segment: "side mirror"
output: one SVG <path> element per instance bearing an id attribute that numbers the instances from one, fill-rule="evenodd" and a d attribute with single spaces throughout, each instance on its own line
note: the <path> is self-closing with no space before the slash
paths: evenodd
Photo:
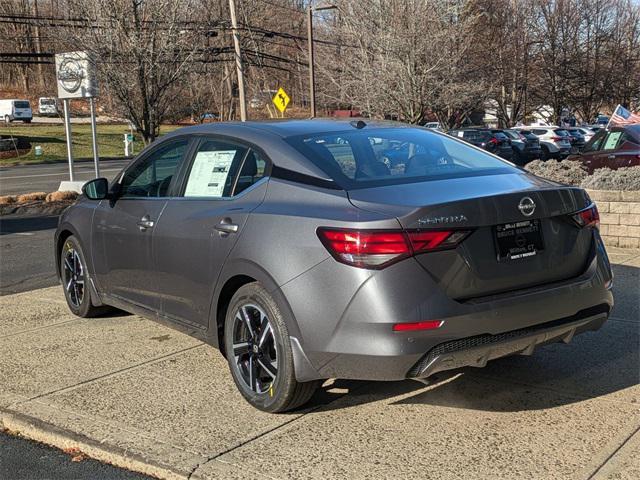
<path id="1" fill-rule="evenodd" d="M 84 184 L 82 188 L 82 192 L 88 199 L 93 200 L 102 200 L 108 198 L 108 180 L 105 178 L 97 178 Z"/>

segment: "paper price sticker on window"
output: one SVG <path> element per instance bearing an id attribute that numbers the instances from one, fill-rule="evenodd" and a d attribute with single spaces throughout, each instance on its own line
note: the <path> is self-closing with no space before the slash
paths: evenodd
<path id="1" fill-rule="evenodd" d="M 204 151 L 198 152 L 194 160 L 185 191 L 185 197 L 222 197 L 229 173 L 231 165 L 236 154 L 236 150 L 225 150 L 223 151 Z"/>

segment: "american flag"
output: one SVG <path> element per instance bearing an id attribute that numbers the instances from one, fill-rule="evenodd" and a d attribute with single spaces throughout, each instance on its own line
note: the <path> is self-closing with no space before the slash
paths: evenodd
<path id="1" fill-rule="evenodd" d="M 620 105 L 618 105 L 614 111 L 610 119 L 610 125 L 615 125 L 622 126 L 632 124 L 640 123 L 640 115 L 631 112 Z"/>

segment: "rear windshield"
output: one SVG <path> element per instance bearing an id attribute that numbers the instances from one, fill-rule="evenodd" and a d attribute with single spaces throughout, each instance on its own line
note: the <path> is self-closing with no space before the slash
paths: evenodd
<path id="1" fill-rule="evenodd" d="M 465 131 L 462 131 L 463 137 L 465 140 L 470 141 L 484 142 L 488 141 L 491 137 L 491 133 L 488 131 L 469 130 Z"/>
<path id="2" fill-rule="evenodd" d="M 40 99 L 40 104 L 46 106 L 52 106 L 56 104 L 56 101 L 53 99 Z"/>
<path id="3" fill-rule="evenodd" d="M 514 139 L 519 140 L 520 136 L 519 138 L 518 132 L 510 130 L 505 130 L 504 133 L 509 137 L 512 139 Z"/>
<path id="4" fill-rule="evenodd" d="M 18 101 L 14 102 L 14 108 L 27 109 L 31 108 L 30 107 L 30 105 L 28 101 Z"/>
<path id="5" fill-rule="evenodd" d="M 445 135 L 427 129 L 417 128 L 392 128 L 357 130 L 351 130 L 343 132 L 290 137 L 285 140 L 312 161 L 340 185 L 347 189 L 416 182 L 421 181 L 484 175 L 490 175 L 520 172 L 515 168 L 498 158 Z"/>

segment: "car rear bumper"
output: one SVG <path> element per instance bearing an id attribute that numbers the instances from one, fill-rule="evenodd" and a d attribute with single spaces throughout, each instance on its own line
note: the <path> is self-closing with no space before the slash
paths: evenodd
<path id="1" fill-rule="evenodd" d="M 575 334 L 599 328 L 605 321 L 613 304 L 611 289 L 612 275 L 607 255 L 598 236 L 594 254 L 583 274 L 567 280 L 494 295 L 461 301 L 451 299 L 433 283 L 428 273 L 412 258 L 375 273 L 342 265 L 330 258 L 280 288 L 298 322 L 299 334 L 295 340 L 300 349 L 298 357 L 304 358 L 305 369 L 295 368 L 298 380 L 305 381 L 317 378 L 343 378 L 367 380 L 398 380 L 408 378 L 424 378 L 438 371 L 451 369 L 466 365 L 481 366 L 492 359 L 517 353 L 530 353 L 539 345 L 557 341 L 569 341 Z M 394 323 L 426 321 L 443 320 L 442 326 L 434 330 L 399 332 L 393 330 Z M 451 348 L 468 344 L 469 348 Z"/>
<path id="2" fill-rule="evenodd" d="M 532 355 L 537 347 L 547 344 L 559 342 L 569 343 L 576 334 L 591 330 L 597 330 L 606 322 L 609 311 L 609 305 L 603 304 L 582 311 L 571 317 L 554 321 L 523 329 L 511 331 L 496 335 L 484 335 L 456 340 L 442 343 L 433 348 L 419 360 L 407 373 L 408 378 L 425 378 L 441 371 L 456 369 L 467 366 L 484 367 L 488 361 L 515 354 L 524 355 Z"/>

